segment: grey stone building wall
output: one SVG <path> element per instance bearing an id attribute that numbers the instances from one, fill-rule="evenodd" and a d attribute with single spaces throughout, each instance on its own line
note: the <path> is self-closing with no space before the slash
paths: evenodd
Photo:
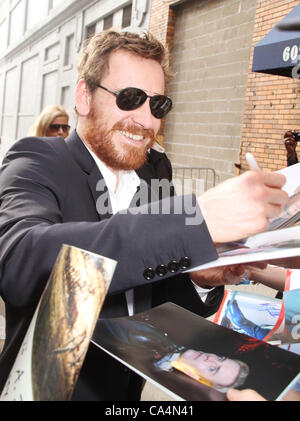
<path id="1" fill-rule="evenodd" d="M 45 105 L 56 103 L 65 106 L 71 117 L 71 126 L 75 127 L 75 116 L 73 112 L 76 77 L 76 68 L 77 54 L 85 38 L 94 33 L 111 27 L 139 32 L 148 29 L 149 21 L 150 1 L 145 0 L 5 0 L 0 1 L 0 112 L 1 160 L 9 147 L 19 138 L 27 135 L 34 121 Z"/>
<path id="2" fill-rule="evenodd" d="M 190 0 L 175 6 L 175 21 L 174 42 L 172 52 L 172 67 L 176 75 L 169 87 L 169 95 L 174 99 L 175 107 L 166 119 L 164 135 L 164 146 L 174 165 L 210 167 L 216 170 L 220 181 L 236 174 L 234 164 L 239 158 L 243 117 L 256 6 L 256 0 Z"/>

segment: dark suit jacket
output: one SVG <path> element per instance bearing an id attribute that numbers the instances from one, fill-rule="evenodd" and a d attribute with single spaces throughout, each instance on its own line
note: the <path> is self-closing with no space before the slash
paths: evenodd
<path id="1" fill-rule="evenodd" d="M 186 219 L 198 208 L 195 200 L 189 209 L 182 205 L 183 213 L 177 215 L 173 210 L 183 200 L 180 196 L 171 198 L 171 215 L 150 213 L 148 204 L 139 207 L 144 212 L 112 215 L 98 213 L 95 204 L 106 192 L 97 191 L 97 182 L 103 178 L 87 149 L 74 131 L 64 142 L 61 138 L 25 138 L 14 144 L 4 159 L 0 174 L 0 193 L 1 201 L 0 224 L 0 293 L 6 304 L 6 339 L 4 349 L 0 357 L 0 390 L 2 389 L 19 349 L 41 294 L 44 288 L 62 243 L 79 247 L 117 260 L 118 264 L 101 314 L 103 318 L 122 316 L 128 314 L 123 292 L 134 287 L 138 312 L 166 301 L 172 301 L 204 316 L 214 311 L 220 300 L 220 293 L 215 293 L 211 296 L 213 303 L 203 304 L 179 264 L 177 274 L 168 272 L 163 276 L 158 275 L 154 270 L 162 264 L 167 266 L 170 261 L 180 262 L 183 257 L 188 257 L 194 266 L 215 259 L 217 255 L 206 226 L 205 222 L 195 226 L 185 224 Z M 85 366 L 91 353 L 92 368 L 81 372 L 88 373 L 80 387 L 85 393 L 76 395 L 78 399 L 131 399 L 126 391 L 130 389 L 130 377 L 127 370 L 101 351 L 90 349 L 86 359 Z M 152 270 L 150 278 L 145 279 L 145 269 Z M 109 385 L 113 376 L 113 385 Z M 93 374 L 93 380 L 88 379 Z"/>

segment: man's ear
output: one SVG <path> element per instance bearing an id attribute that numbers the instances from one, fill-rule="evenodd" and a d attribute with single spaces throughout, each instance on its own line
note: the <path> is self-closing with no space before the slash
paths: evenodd
<path id="1" fill-rule="evenodd" d="M 83 116 L 87 116 L 90 112 L 91 94 L 86 82 L 82 79 L 80 79 L 77 84 L 76 89 L 76 94 L 75 98 L 76 104 L 76 109 L 79 115 Z"/>

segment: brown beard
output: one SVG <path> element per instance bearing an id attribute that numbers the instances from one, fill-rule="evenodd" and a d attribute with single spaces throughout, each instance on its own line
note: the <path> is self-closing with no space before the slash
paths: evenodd
<path id="1" fill-rule="evenodd" d="M 106 164 L 110 168 L 116 170 L 133 170 L 141 167 L 145 162 L 147 158 L 147 150 L 152 147 L 155 141 L 154 131 L 151 129 L 144 129 L 139 126 L 131 124 L 127 124 L 121 120 L 114 125 L 112 129 L 108 129 L 105 123 L 100 119 L 96 119 L 94 110 L 91 110 L 90 120 L 90 124 L 84 131 L 84 139 L 92 150 L 100 160 Z M 123 144 L 121 150 L 118 150 L 116 146 L 112 141 L 112 137 L 115 132 L 120 130 L 129 132 L 136 135 L 141 135 L 149 140 L 148 141 L 144 148 L 136 147 L 129 144 Z"/>

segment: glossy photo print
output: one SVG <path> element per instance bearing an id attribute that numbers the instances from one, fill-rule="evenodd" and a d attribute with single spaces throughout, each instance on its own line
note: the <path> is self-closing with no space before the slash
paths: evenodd
<path id="1" fill-rule="evenodd" d="M 225 327 L 219 326 L 172 303 L 167 303 L 135 316 L 98 321 L 91 341 L 148 380 L 160 387 L 177 400 L 195 400 L 199 401 L 216 400 L 226 400 L 226 390 L 232 387 L 240 389 L 251 388 L 257 391 L 268 400 L 275 400 L 287 386 L 291 383 L 300 371 L 300 356 L 273 346 Z"/>
<path id="2" fill-rule="evenodd" d="M 75 247 L 63 245 L 57 259 L 50 278 L 39 303 L 11 372 L 1 395 L 1 400 L 36 401 L 64 401 L 70 399 L 86 354 L 94 328 L 114 271 L 116 262 L 112 260 Z"/>

